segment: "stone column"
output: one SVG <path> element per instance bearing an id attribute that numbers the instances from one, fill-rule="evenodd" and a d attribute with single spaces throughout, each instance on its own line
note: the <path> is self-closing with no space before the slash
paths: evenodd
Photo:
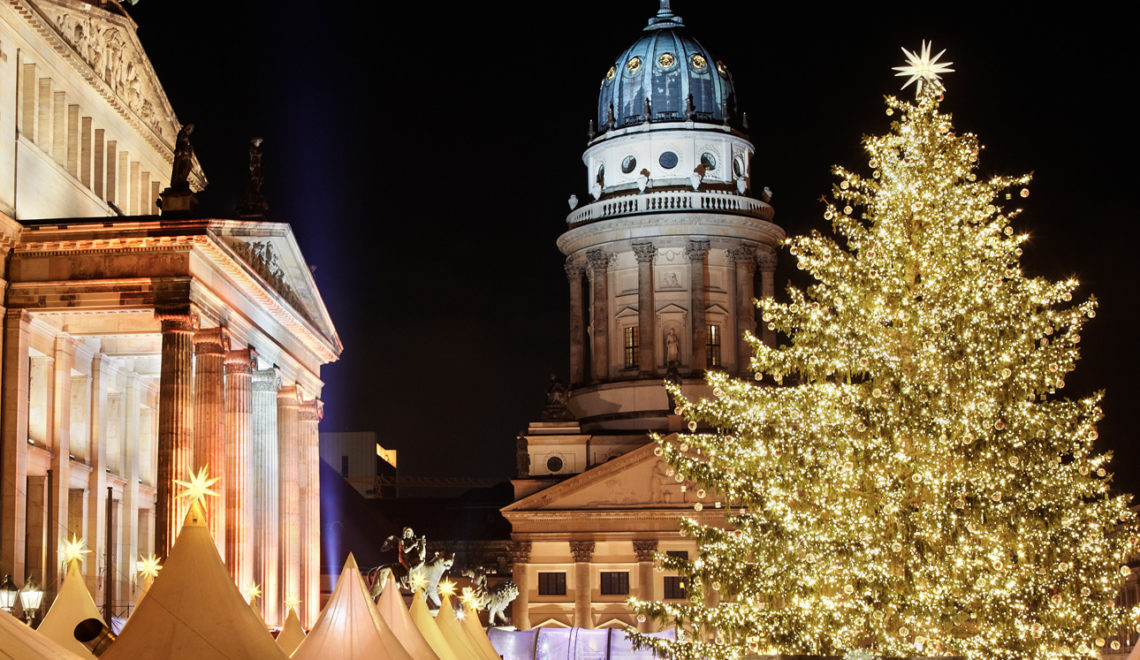
<path id="1" fill-rule="evenodd" d="M 774 276 L 777 264 L 777 256 L 775 250 L 769 246 L 762 246 L 757 254 L 757 259 L 761 273 L 761 286 L 760 297 L 770 299 L 774 297 L 775 288 L 774 283 Z M 764 343 L 770 347 L 776 348 L 776 331 L 770 330 L 766 321 L 762 320 L 762 338 Z"/>
<path id="2" fill-rule="evenodd" d="M 706 297 L 705 262 L 709 248 L 709 240 L 691 240 L 686 248 L 686 256 L 690 259 L 691 323 L 692 345 L 692 355 L 691 368 L 692 372 L 701 372 L 707 369 L 707 355 L 706 340 L 707 332 L 705 311 L 707 306 Z"/>
<path id="3" fill-rule="evenodd" d="M 751 347 L 744 338 L 746 331 L 755 334 L 754 282 L 756 265 L 756 255 L 755 248 L 749 245 L 742 245 L 729 252 L 735 266 L 736 291 L 737 349 L 737 373 L 742 376 L 748 376 L 750 372 Z"/>
<path id="4" fill-rule="evenodd" d="M 300 569 L 301 557 L 299 471 L 299 402 L 297 388 L 294 384 L 280 388 L 277 395 L 279 470 L 280 484 L 279 489 L 280 513 L 281 581 L 282 595 L 286 602 L 301 598 Z"/>
<path id="5" fill-rule="evenodd" d="M 117 592 L 123 600 L 133 600 L 134 589 L 137 572 L 137 562 L 142 544 L 138 536 L 138 515 L 140 499 L 139 489 L 140 467 L 140 414 L 142 406 L 140 375 L 134 372 L 125 373 L 123 400 L 124 406 L 123 439 L 123 476 L 126 480 L 122 493 L 120 515 L 119 560 Z"/>
<path id="6" fill-rule="evenodd" d="M 3 439 L 0 463 L 4 468 L 0 471 L 0 571 L 9 572 L 21 579 L 26 575 L 27 476 L 28 468 L 28 396 L 30 317 L 24 310 L 7 310 L 4 316 L 4 334 L 3 357 L 2 417 Z"/>
<path id="7" fill-rule="evenodd" d="M 158 483 L 156 487 L 156 554 L 164 560 L 176 538 L 185 517 L 188 505 L 185 498 L 177 498 L 173 481 L 177 479 L 186 479 L 194 457 L 193 404 L 193 348 L 194 322 L 189 314 L 159 314 L 162 331 L 162 352 L 159 391 Z"/>
<path id="8" fill-rule="evenodd" d="M 591 324 L 593 332 L 592 353 L 593 360 L 592 381 L 609 380 L 608 309 L 608 269 L 610 254 L 600 249 L 594 249 L 586 252 L 592 274 L 592 285 L 593 296 Z"/>
<path id="9" fill-rule="evenodd" d="M 195 358 L 194 429 L 195 471 L 205 468 L 211 477 L 220 479 L 213 488 L 223 495 L 221 500 L 215 499 L 206 503 L 207 517 L 212 535 L 221 557 L 226 557 L 226 506 L 224 494 L 227 490 L 226 477 L 227 471 L 225 445 L 224 358 L 228 345 L 228 336 L 222 327 L 198 330 L 194 336 Z"/>
<path id="10" fill-rule="evenodd" d="M 581 628 L 593 628 L 593 622 L 591 610 L 591 588 L 590 575 L 591 561 L 596 543 L 592 540 L 576 540 L 569 543 L 575 564 L 574 571 L 574 592 L 575 596 L 574 615 L 574 625 Z"/>
<path id="11" fill-rule="evenodd" d="M 584 284 L 583 277 L 586 267 L 582 261 L 568 258 L 565 264 L 565 270 L 569 281 L 570 307 L 570 320 L 569 324 L 570 336 L 570 383 L 571 387 L 586 383 L 585 343 L 586 339 L 585 332 Z"/>
<path id="12" fill-rule="evenodd" d="M 644 375 L 654 374 L 656 367 L 655 349 L 656 343 L 654 288 L 654 269 L 653 264 L 657 249 L 653 243 L 633 243 L 633 249 L 638 265 L 639 348 L 639 371 Z"/>
<path id="13" fill-rule="evenodd" d="M 518 594 L 512 604 L 511 623 L 519 630 L 529 630 L 531 626 L 529 618 L 529 597 L 530 591 L 528 569 L 531 550 L 531 542 L 515 540 L 510 547 L 511 556 L 513 561 L 512 579 L 518 588 Z"/>
<path id="14" fill-rule="evenodd" d="M 320 534 L 319 425 L 323 406 L 321 400 L 313 399 L 302 403 L 299 410 L 299 443 L 300 451 L 299 480 L 300 510 L 300 556 L 301 610 L 299 614 L 302 624 L 309 629 L 316 622 L 320 608 L 320 561 L 321 539 Z"/>
<path id="15" fill-rule="evenodd" d="M 654 555 L 658 546 L 657 540 L 634 540 L 633 545 L 638 564 L 638 598 L 643 601 L 652 602 L 656 600 L 654 585 L 654 573 L 653 569 Z M 638 630 L 642 632 L 649 632 L 652 624 L 648 620 L 638 622 Z"/>
<path id="16" fill-rule="evenodd" d="M 284 619 L 280 610 L 282 598 L 280 587 L 280 522 L 278 427 L 277 394 L 280 384 L 276 368 L 253 372 L 252 377 L 253 401 L 253 418 L 251 486 L 253 502 L 254 581 L 261 585 L 263 595 L 261 602 L 263 617 L 269 626 L 283 625 Z"/>
<path id="17" fill-rule="evenodd" d="M 226 563 L 235 582 L 241 589 L 253 583 L 251 532 L 252 500 L 250 472 L 252 467 L 250 457 L 252 428 L 251 349 L 229 350 L 224 356 L 225 377 L 225 441 L 226 463 L 224 506 L 226 513 Z"/>
<path id="18" fill-rule="evenodd" d="M 68 510 L 70 497 L 70 465 L 71 389 L 75 352 L 75 341 L 65 333 L 55 337 L 52 388 L 49 398 L 52 419 L 51 426 L 51 442 L 52 448 L 50 490 L 48 494 L 49 513 L 47 523 L 47 562 L 45 566 L 45 590 L 53 598 L 62 577 L 59 573 L 61 568 L 59 550 L 66 537 L 66 530 L 69 518 Z"/>
<path id="19" fill-rule="evenodd" d="M 88 588 L 97 603 L 103 603 L 106 581 L 102 579 L 104 563 L 102 559 L 105 552 L 106 526 L 108 522 L 106 515 L 107 476 L 110 471 L 108 456 L 108 422 L 110 415 L 110 385 L 114 378 L 108 357 L 100 352 L 92 357 L 91 368 L 92 383 L 90 394 L 91 437 L 88 458 L 91 469 L 86 490 L 87 530 L 88 544 L 98 559 L 84 562 L 83 567 Z M 155 554 L 160 553 L 156 529 L 154 550 Z M 161 508 L 156 491 L 156 508 Z M 176 500 L 171 502 L 174 507 L 178 504 Z"/>

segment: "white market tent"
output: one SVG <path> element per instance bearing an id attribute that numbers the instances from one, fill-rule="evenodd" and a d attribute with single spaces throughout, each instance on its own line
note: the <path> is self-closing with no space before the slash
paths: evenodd
<path id="1" fill-rule="evenodd" d="M 403 647 L 393 632 L 379 616 L 364 584 L 354 557 L 350 553 L 332 595 L 309 633 L 290 657 L 294 660 L 353 660 L 357 658 L 365 658 L 379 660 L 412 660 L 412 656 Z"/>
<path id="2" fill-rule="evenodd" d="M 439 656 L 417 628 L 405 606 L 393 576 L 389 573 L 387 583 L 377 604 L 376 608 L 381 618 L 389 627 L 404 647 L 415 660 L 437 660 Z"/>
<path id="3" fill-rule="evenodd" d="M 240 593 L 219 556 L 200 504 L 194 500 L 179 535 L 169 554 L 162 570 L 124 627 L 118 639 L 100 660 L 168 659 L 205 660 L 282 660 L 286 658 Z"/>
<path id="4" fill-rule="evenodd" d="M 469 638 L 459 622 L 452 605 L 450 595 L 441 594 L 442 604 L 436 616 L 435 621 L 450 647 L 457 652 L 460 657 L 469 660 L 475 660 L 483 658 L 479 650 Z"/>
<path id="5" fill-rule="evenodd" d="M 479 651 L 483 657 L 489 660 L 500 660 L 500 656 L 489 640 L 485 631 L 480 622 L 478 612 L 469 607 L 464 607 L 462 611 L 463 615 L 460 621 L 461 626 L 463 627 L 469 638 Z"/>
<path id="6" fill-rule="evenodd" d="M 81 657 L 90 658 L 96 657 L 85 646 L 74 637 L 74 630 L 77 624 L 89 618 L 103 619 L 86 586 L 80 570 L 78 561 L 71 561 L 58 593 L 46 615 L 38 627 L 37 632 L 47 637 Z"/>
<path id="7" fill-rule="evenodd" d="M 410 612 L 413 623 L 441 660 L 460 660 L 460 651 L 451 648 L 435 621 L 427 606 L 425 597 L 422 590 L 416 590 Z"/>
<path id="8" fill-rule="evenodd" d="M 77 655 L 32 629 L 4 610 L 0 610 L 0 658 L 19 660 L 82 660 L 82 656 Z"/>
<path id="9" fill-rule="evenodd" d="M 297 648 L 305 638 L 306 634 L 300 622 L 297 614 L 295 608 L 290 608 L 284 627 L 278 634 L 276 638 L 276 642 L 286 655 L 291 655 Z"/>

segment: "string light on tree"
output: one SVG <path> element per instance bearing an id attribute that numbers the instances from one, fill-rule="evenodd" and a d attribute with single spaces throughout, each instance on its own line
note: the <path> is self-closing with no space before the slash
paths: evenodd
<path id="1" fill-rule="evenodd" d="M 1023 273 L 1019 261 L 1027 235 L 1016 227 L 1020 210 L 1010 206 L 1028 195 L 1029 176 L 985 176 L 978 171 L 979 141 L 971 134 L 956 132 L 950 116 L 939 111 L 949 64 L 926 43 L 897 71 L 917 87 L 915 102 L 886 97 L 889 132 L 864 139 L 868 170 L 834 169 L 838 179 L 822 215 L 832 230 L 790 238 L 784 246 L 814 282 L 805 288 L 788 287 L 787 302 L 761 301 L 764 324 L 788 337 L 787 343 L 772 349 L 752 337 L 754 379 L 738 380 L 715 370 L 707 376 L 714 398 L 691 401 L 676 386 L 668 385 L 690 432 L 656 439 L 671 474 L 726 501 L 726 528 L 681 519 L 681 532 L 697 542 L 698 557 L 659 556 L 658 565 L 682 576 L 688 598 L 679 602 L 630 601 L 638 612 L 678 628 L 677 640 L 634 637 L 667 658 L 736 658 L 768 648 L 772 653 L 894 657 L 948 655 L 1001 660 L 1096 657 L 1097 650 L 1140 620 L 1140 606 L 1127 610 L 1114 604 L 1138 537 L 1129 497 L 1110 493 L 1109 456 L 1094 449 L 1101 394 L 1075 399 L 1060 396 L 1066 374 L 1076 369 L 1082 326 L 1095 315 L 1095 299 L 1075 300 L 1076 278 L 1055 282 Z"/>

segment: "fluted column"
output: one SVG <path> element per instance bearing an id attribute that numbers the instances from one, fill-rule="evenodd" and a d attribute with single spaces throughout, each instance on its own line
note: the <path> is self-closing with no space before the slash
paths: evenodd
<path id="1" fill-rule="evenodd" d="M 653 263 L 657 250 L 653 243 L 633 243 L 633 250 L 638 264 L 639 352 L 639 369 L 642 374 L 653 374 L 656 366 L 655 350 L 656 342 L 654 288 L 654 270 Z"/>
<path id="2" fill-rule="evenodd" d="M 514 541 L 510 548 L 511 555 L 513 563 L 512 578 L 518 589 L 518 594 L 512 604 L 511 624 L 519 630 L 529 630 L 531 626 L 529 618 L 529 600 L 530 590 L 528 568 L 531 550 L 531 541 Z"/>
<path id="3" fill-rule="evenodd" d="M 319 443 L 319 422 L 322 416 L 323 405 L 320 400 L 312 399 L 302 403 L 299 410 L 299 434 L 300 456 L 299 476 L 300 510 L 300 550 L 301 610 L 299 614 L 302 624 L 308 629 L 315 623 L 320 609 L 320 553 L 321 547 L 320 524 Z"/>
<path id="4" fill-rule="evenodd" d="M 226 472 L 225 508 L 226 512 L 226 548 L 225 559 L 231 575 L 239 587 L 244 588 L 253 582 L 251 522 L 252 512 L 252 493 L 250 487 L 250 472 L 252 465 L 250 457 L 252 426 L 251 349 L 229 350 L 225 355 L 225 426 Z"/>
<path id="5" fill-rule="evenodd" d="M 569 283 L 570 312 L 569 316 L 570 344 L 570 386 L 577 386 L 587 381 L 585 357 L 585 333 L 584 282 L 583 278 L 586 267 L 584 262 L 570 258 L 565 262 L 565 270 Z"/>
<path id="6" fill-rule="evenodd" d="M 592 273 L 593 295 L 591 324 L 593 332 L 592 354 L 593 364 L 592 380 L 597 381 L 609 379 L 608 310 L 608 269 L 610 254 L 600 249 L 587 251 L 587 256 Z"/>
<path id="7" fill-rule="evenodd" d="M 692 350 L 692 358 L 691 369 L 695 372 L 704 371 L 707 367 L 707 353 L 706 340 L 707 330 L 705 313 L 707 304 L 706 299 L 705 261 L 709 248 L 709 241 L 695 240 L 689 242 L 686 248 L 686 254 L 690 261 L 691 320 Z"/>
<path id="8" fill-rule="evenodd" d="M 228 488 L 226 481 L 227 472 L 225 446 L 224 357 L 229 342 L 223 327 L 198 330 L 194 336 L 195 358 L 194 430 L 195 470 L 206 468 L 210 476 L 220 479 L 213 488 L 220 493 L 225 493 Z M 226 557 L 226 502 L 215 500 L 207 504 L 207 517 L 211 532 L 220 556 Z"/>
<path id="9" fill-rule="evenodd" d="M 0 415 L 3 431 L 3 440 L 0 454 L 0 514 L 0 570 L 22 577 L 26 575 L 27 478 L 29 457 L 27 403 L 28 399 L 29 373 L 30 316 L 25 310 L 6 310 L 4 315 L 3 368 L 3 386 L 0 390 L 2 409 Z"/>
<path id="10" fill-rule="evenodd" d="M 764 246 L 758 251 L 757 258 L 761 274 L 761 286 L 760 297 L 770 299 L 774 297 L 775 288 L 774 283 L 774 277 L 777 264 L 777 256 L 775 250 L 768 246 Z M 771 347 L 776 348 L 776 334 L 774 330 L 769 329 L 767 321 L 762 321 L 762 338 L 765 344 Z"/>
<path id="11" fill-rule="evenodd" d="M 172 546 L 184 520 L 188 505 L 186 498 L 176 498 L 174 479 L 185 479 L 194 459 L 193 402 L 193 346 L 194 324 L 190 315 L 159 315 L 162 331 L 162 353 L 159 392 L 158 482 L 156 490 L 156 554 L 164 559 Z"/>
<path id="12" fill-rule="evenodd" d="M 596 543 L 592 540 L 576 540 L 570 542 L 570 548 L 575 563 L 574 570 L 575 597 L 574 614 L 574 625 L 581 628 L 593 628 L 593 622 L 591 614 L 590 564 Z"/>
<path id="13" fill-rule="evenodd" d="M 647 602 L 653 602 L 657 600 L 654 591 L 654 576 L 653 567 L 654 555 L 658 546 L 657 540 L 634 540 L 633 545 L 638 565 L 638 599 Z M 649 632 L 652 624 L 647 620 L 638 623 L 638 629 L 642 632 Z"/>
<path id="14" fill-rule="evenodd" d="M 277 395 L 279 468 L 280 486 L 279 494 L 280 508 L 282 597 L 287 602 L 301 598 L 300 570 L 301 557 L 299 471 L 299 403 L 297 386 L 291 385 L 280 388 Z"/>
<path id="15" fill-rule="evenodd" d="M 285 621 L 281 611 L 282 593 L 280 587 L 280 522 L 278 426 L 277 394 L 280 384 L 276 368 L 252 372 L 253 427 L 251 461 L 251 489 L 253 501 L 253 519 L 254 581 L 262 587 L 261 607 L 264 620 L 271 626 L 280 625 Z"/>
<path id="16" fill-rule="evenodd" d="M 749 245 L 742 245 L 731 251 L 730 255 L 735 265 L 736 302 L 737 370 L 738 374 L 745 376 L 750 373 L 751 348 L 744 337 L 746 332 L 755 333 L 754 283 L 756 263 L 756 249 Z"/>

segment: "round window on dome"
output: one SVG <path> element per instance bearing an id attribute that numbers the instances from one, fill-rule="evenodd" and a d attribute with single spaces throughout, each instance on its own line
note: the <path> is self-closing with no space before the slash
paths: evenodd
<path id="1" fill-rule="evenodd" d="M 745 173 L 745 164 L 743 156 L 737 156 L 733 162 L 733 170 L 734 174 L 738 177 L 743 177 Z"/>
<path id="2" fill-rule="evenodd" d="M 671 151 L 666 151 L 661 154 L 659 158 L 659 164 L 666 169 L 672 169 L 677 166 L 679 160 L 677 154 Z"/>
<path id="3" fill-rule="evenodd" d="M 717 69 L 720 74 L 727 77 L 728 73 L 726 65 L 721 61 L 717 60 L 716 65 Z"/>
<path id="4" fill-rule="evenodd" d="M 631 155 L 626 157 L 622 162 L 621 169 L 623 173 L 628 174 L 632 172 L 635 168 L 637 164 L 637 159 Z"/>
<path id="5" fill-rule="evenodd" d="M 629 73 L 633 74 L 639 71 L 642 65 L 642 61 L 640 57 L 634 56 L 627 62 L 626 67 Z"/>
<path id="6" fill-rule="evenodd" d="M 562 470 L 564 464 L 562 459 L 557 456 L 551 456 L 547 461 L 546 465 L 548 470 L 551 472 L 558 472 Z"/>
<path id="7" fill-rule="evenodd" d="M 659 66 L 666 69 L 673 67 L 675 63 L 675 59 L 673 54 L 666 52 L 659 56 L 657 61 Z"/>
<path id="8" fill-rule="evenodd" d="M 606 80 L 611 80 L 615 77 L 616 73 L 616 66 L 611 66 L 607 72 L 605 76 Z"/>
<path id="9" fill-rule="evenodd" d="M 704 152 L 701 157 L 700 162 L 706 171 L 711 171 L 716 169 L 717 162 L 715 156 L 708 152 Z"/>
<path id="10" fill-rule="evenodd" d="M 707 66 L 707 61 L 701 54 L 697 53 L 690 58 L 691 66 L 695 69 L 700 70 L 704 70 Z"/>

